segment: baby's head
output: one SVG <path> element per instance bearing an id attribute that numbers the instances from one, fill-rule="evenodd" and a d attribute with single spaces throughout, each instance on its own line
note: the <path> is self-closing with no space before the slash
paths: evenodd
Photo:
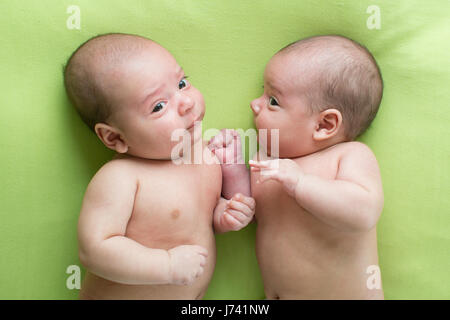
<path id="1" fill-rule="evenodd" d="M 273 56 L 266 67 L 264 75 L 264 92 L 262 96 L 252 101 L 251 106 L 255 115 L 255 124 L 258 129 L 279 129 L 279 157 L 297 157 L 309 154 L 338 143 L 353 140 L 365 131 L 376 116 L 382 97 L 383 85 L 380 70 L 374 58 L 367 49 L 350 39 L 340 36 L 318 36 L 301 40 L 287 46 Z M 268 130 L 268 148 L 270 153 L 270 130 Z"/>
<path id="2" fill-rule="evenodd" d="M 203 119 L 205 108 L 202 94 L 187 81 L 183 70 L 169 52 L 158 44 L 146 38 L 134 35 L 120 34 L 108 34 L 95 37 L 82 44 L 71 56 L 64 70 L 64 83 L 69 98 L 83 120 L 107 147 L 118 152 L 149 159 L 170 159 L 172 149 L 176 144 L 171 138 L 172 132 L 177 129 L 187 129 L 193 137 L 193 123 Z"/>

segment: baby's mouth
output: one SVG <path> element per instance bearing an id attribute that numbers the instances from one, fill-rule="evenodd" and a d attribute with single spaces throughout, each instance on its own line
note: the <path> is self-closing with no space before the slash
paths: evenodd
<path id="1" fill-rule="evenodd" d="M 203 118 L 203 115 L 198 115 L 200 116 L 196 117 L 189 127 L 186 128 L 187 131 L 191 131 L 195 128 L 195 124 L 198 122 L 201 122 Z"/>
<path id="2" fill-rule="evenodd" d="M 187 131 L 191 131 L 195 128 L 195 124 L 197 121 L 196 119 L 190 126 L 186 128 Z"/>

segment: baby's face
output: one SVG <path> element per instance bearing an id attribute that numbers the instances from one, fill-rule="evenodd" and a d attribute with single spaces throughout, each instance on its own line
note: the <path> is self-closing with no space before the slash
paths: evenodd
<path id="1" fill-rule="evenodd" d="M 309 71 L 305 70 L 304 74 L 297 72 L 302 69 L 297 57 L 295 61 L 291 55 L 280 53 L 272 57 L 265 69 L 264 78 L 264 92 L 262 96 L 256 99 L 251 102 L 251 107 L 254 113 L 254 119 L 257 129 L 267 129 L 268 133 L 267 138 L 268 154 L 271 155 L 271 140 L 270 129 L 279 129 L 279 156 L 288 158 L 297 157 L 308 154 L 315 151 L 312 134 L 316 125 L 316 117 L 311 112 L 308 107 L 305 93 L 312 84 L 308 75 Z"/>
<path id="2" fill-rule="evenodd" d="M 171 136 L 175 129 L 187 129 L 194 140 L 193 129 L 194 122 L 203 120 L 205 109 L 203 96 L 197 89 L 188 82 L 183 70 L 169 52 L 157 44 L 150 44 L 149 47 L 108 73 L 110 77 L 107 90 L 112 96 L 116 109 L 110 119 L 111 124 L 120 130 L 128 147 L 128 154 L 150 159 L 170 159 L 172 149 L 179 141 L 171 142 Z M 196 135 L 195 140 L 201 139 L 201 135 Z"/>

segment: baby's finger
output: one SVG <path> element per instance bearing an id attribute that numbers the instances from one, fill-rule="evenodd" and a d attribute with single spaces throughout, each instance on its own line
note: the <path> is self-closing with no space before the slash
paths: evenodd
<path id="1" fill-rule="evenodd" d="M 239 193 L 232 197 L 232 199 L 243 203 L 247 205 L 250 209 L 254 210 L 256 205 L 255 201 L 252 197 L 248 197 L 243 195 Z"/>
<path id="2" fill-rule="evenodd" d="M 223 147 L 223 138 L 222 133 L 221 133 L 217 134 L 217 135 L 213 137 L 212 141 L 212 145 L 213 145 L 217 148 Z"/>
<path id="3" fill-rule="evenodd" d="M 196 273 L 195 278 L 197 278 L 203 274 L 204 270 L 204 268 L 199 268 Z"/>
<path id="4" fill-rule="evenodd" d="M 194 244 L 194 249 L 201 255 L 202 255 L 206 257 L 208 256 L 208 250 L 205 248 L 201 246 L 195 245 Z"/>
<path id="5" fill-rule="evenodd" d="M 220 135 L 222 139 L 222 146 L 225 147 L 231 143 L 233 139 L 233 133 L 231 133 L 235 130 L 231 129 L 222 129 Z"/>
<path id="6" fill-rule="evenodd" d="M 224 145 L 228 145 L 233 142 L 234 138 L 234 136 L 232 132 L 234 130 L 228 129 L 226 129 L 224 134 L 225 136 L 225 138 Z"/>
<path id="7" fill-rule="evenodd" d="M 276 171 L 272 170 L 265 170 L 267 171 L 262 171 L 257 180 L 257 183 L 263 183 L 268 180 L 278 180 L 278 175 Z"/>
<path id="8" fill-rule="evenodd" d="M 214 138 L 216 137 L 212 137 L 207 143 L 208 148 L 212 148 L 215 147 L 214 142 Z"/>
<path id="9" fill-rule="evenodd" d="M 237 132 L 236 135 L 233 136 L 233 140 L 232 142 L 234 146 L 235 152 L 241 152 L 241 147 L 242 149 L 241 142 L 241 138 L 239 134 Z"/>
<path id="10" fill-rule="evenodd" d="M 213 153 L 215 153 L 216 149 L 216 148 L 212 143 L 211 145 L 208 141 L 207 148 Z"/>
<path id="11" fill-rule="evenodd" d="M 270 168 L 270 162 L 269 160 L 259 161 L 253 160 L 249 160 L 249 164 L 252 169 L 255 168 L 261 169 L 265 169 Z"/>
<path id="12" fill-rule="evenodd" d="M 200 265 L 202 267 L 204 267 L 206 264 L 206 257 L 205 256 L 201 256 Z"/>
<path id="13" fill-rule="evenodd" d="M 216 147 L 213 143 L 213 139 L 210 139 L 207 143 L 207 147 L 210 151 L 214 153 L 216 148 Z"/>
<path id="14" fill-rule="evenodd" d="M 233 229 L 234 229 L 238 228 L 241 224 L 241 222 L 227 212 L 225 211 L 223 214 L 222 218 L 224 219 L 224 222 L 228 225 Z"/>
<path id="15" fill-rule="evenodd" d="M 240 134 L 235 130 L 232 130 L 232 132 L 233 136 L 238 137 L 240 138 Z"/>
<path id="16" fill-rule="evenodd" d="M 237 134 L 236 130 L 227 128 L 226 129 L 222 129 L 222 131 L 225 135 L 234 136 Z"/>
<path id="17" fill-rule="evenodd" d="M 236 200 L 231 200 L 227 205 L 227 207 L 235 210 L 240 212 L 246 216 L 251 216 L 253 212 L 253 210 L 246 204 L 242 202 L 234 201 Z M 242 222 L 243 221 L 242 219 L 238 219 Z"/>
<path id="18" fill-rule="evenodd" d="M 241 224 L 248 220 L 249 216 L 248 216 L 242 212 L 241 211 L 229 208 L 225 211 L 234 218 L 239 221 L 240 225 Z"/>

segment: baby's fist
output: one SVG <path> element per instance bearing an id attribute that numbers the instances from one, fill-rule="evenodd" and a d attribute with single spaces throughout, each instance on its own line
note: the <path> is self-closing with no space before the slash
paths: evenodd
<path id="1" fill-rule="evenodd" d="M 182 245 L 168 250 L 170 266 L 170 283 L 180 285 L 190 285 L 202 274 L 206 263 L 206 257 L 208 256 L 208 252 L 206 248 L 196 245 Z"/>
<path id="2" fill-rule="evenodd" d="M 236 231 L 240 230 L 249 224 L 252 220 L 255 213 L 255 201 L 252 197 L 248 197 L 239 193 L 234 195 L 231 199 L 227 201 L 223 214 L 220 218 L 221 225 L 227 230 L 231 230 Z"/>
<path id="3" fill-rule="evenodd" d="M 221 164 L 244 164 L 241 147 L 241 143 L 240 136 L 238 132 L 232 129 L 222 129 L 219 134 L 218 134 L 209 141 L 208 146 L 211 151 L 216 155 Z"/>

